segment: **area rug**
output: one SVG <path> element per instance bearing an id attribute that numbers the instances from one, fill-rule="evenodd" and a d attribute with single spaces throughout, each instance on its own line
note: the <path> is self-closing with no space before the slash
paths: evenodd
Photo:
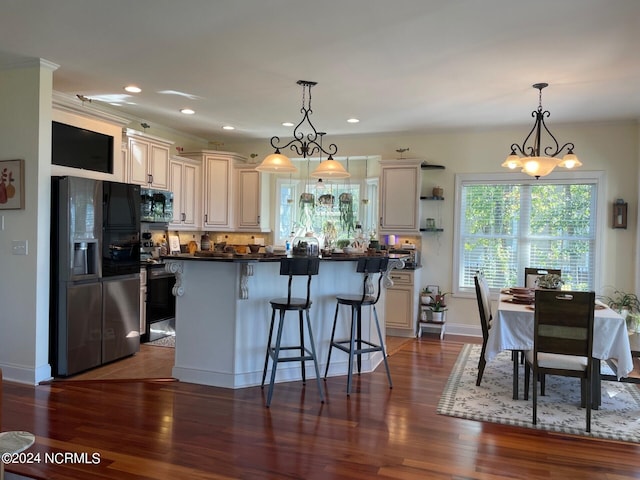
<path id="1" fill-rule="evenodd" d="M 175 336 L 171 335 L 169 335 L 153 341 L 145 343 L 145 345 L 158 346 L 166 347 L 175 348 Z"/>
<path id="2" fill-rule="evenodd" d="M 520 384 L 519 400 L 512 400 L 512 368 L 511 353 L 507 350 L 486 365 L 481 385 L 476 387 L 477 369 L 481 346 L 467 344 L 463 348 L 452 371 L 438 406 L 437 413 L 467 419 L 511 425 L 563 433 L 640 443 L 640 389 L 634 384 L 611 381 L 602 381 L 602 403 L 599 410 L 592 410 L 591 433 L 585 432 L 586 412 L 580 406 L 580 379 L 551 376 L 546 377 L 546 396 L 538 395 L 538 425 L 532 425 L 532 409 L 531 392 L 528 401 L 523 400 L 524 366 L 520 367 Z"/>

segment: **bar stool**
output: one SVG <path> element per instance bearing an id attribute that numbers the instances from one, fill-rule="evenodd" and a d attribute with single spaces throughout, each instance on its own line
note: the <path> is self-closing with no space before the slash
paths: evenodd
<path id="1" fill-rule="evenodd" d="M 337 301 L 327 362 L 324 377 L 326 381 L 329 368 L 332 350 L 334 347 L 345 352 L 349 355 L 347 387 L 347 395 L 351 394 L 352 373 L 354 356 L 357 356 L 357 365 L 358 375 L 361 371 L 361 354 L 379 351 L 382 352 L 385 367 L 390 388 L 392 388 L 392 382 L 382 335 L 375 306 L 380 297 L 382 275 L 386 272 L 388 265 L 388 257 L 363 257 L 358 260 L 356 272 L 364 274 L 362 294 L 356 295 L 340 295 L 336 297 Z M 334 338 L 340 305 L 346 305 L 351 307 L 351 321 L 350 338 L 346 340 L 335 341 Z M 362 306 L 372 306 L 375 323 L 380 343 L 376 344 L 362 338 Z M 377 293 L 374 297 L 373 286 L 368 277 L 379 274 L 378 280 Z"/>
<path id="2" fill-rule="evenodd" d="M 292 258 L 282 258 L 280 265 L 280 275 L 288 275 L 288 297 L 271 299 L 272 313 L 266 354 L 261 387 L 264 388 L 269 358 L 272 358 L 272 367 L 266 406 L 270 407 L 278 362 L 286 362 L 299 361 L 301 366 L 303 384 L 306 384 L 305 361 L 313 360 L 321 402 L 324 403 L 324 395 L 319 372 L 309 312 L 312 303 L 310 299 L 310 289 L 312 276 L 317 275 L 319 268 L 319 257 L 297 257 Z M 286 311 L 298 311 L 299 345 L 293 346 L 282 346 L 281 343 L 284 326 L 285 315 Z M 291 296 L 293 276 L 308 276 L 306 298 L 297 298 Z M 309 341 L 309 349 L 305 345 L 303 322 L 303 312 L 305 312 Z M 277 310 L 279 314 L 279 320 L 276 335 L 275 345 L 272 345 L 272 341 L 276 315 Z M 299 356 L 281 356 L 282 350 L 299 350 Z"/>

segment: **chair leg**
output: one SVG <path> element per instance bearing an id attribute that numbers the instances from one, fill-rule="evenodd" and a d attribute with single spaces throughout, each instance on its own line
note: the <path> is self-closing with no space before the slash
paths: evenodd
<path id="1" fill-rule="evenodd" d="M 518 351 L 512 351 L 513 373 L 513 386 L 512 384 L 513 392 L 512 397 L 514 400 L 518 400 L 519 390 L 519 358 Z"/>
<path id="2" fill-rule="evenodd" d="M 362 322 L 361 324 L 362 316 L 362 309 L 360 305 L 356 307 L 351 306 L 353 310 L 354 307 L 356 310 L 356 325 L 357 335 L 356 339 L 357 345 L 357 351 L 359 352 L 362 348 Z M 357 369 L 358 375 L 361 375 L 361 365 L 362 363 L 361 354 L 357 353 Z"/>
<path id="3" fill-rule="evenodd" d="M 327 360 L 324 377 L 326 380 L 328 373 L 332 350 L 334 342 L 335 333 L 338 316 L 340 303 L 336 303 L 336 307 L 333 324 L 331 336 L 329 344 L 329 350 Z"/>
<path id="4" fill-rule="evenodd" d="M 275 316 L 275 309 L 272 309 L 272 313 L 269 332 L 264 366 L 261 387 L 262 388 L 264 387 L 267 371 L 268 364 L 268 360 L 270 355 L 272 336 L 274 326 Z"/>
<path id="5" fill-rule="evenodd" d="M 300 348 L 300 356 L 301 360 L 300 362 L 302 377 L 302 381 L 303 385 L 306 385 L 306 372 L 304 356 L 305 356 L 305 348 L 303 322 L 303 313 L 301 309 L 299 312 L 299 326 Z"/>
<path id="6" fill-rule="evenodd" d="M 352 375 L 353 367 L 353 363 L 355 346 L 356 326 L 355 311 L 352 307 L 351 312 L 351 325 L 350 344 L 349 355 L 348 368 L 347 391 L 347 396 L 349 396 L 351 392 Z"/>
<path id="7" fill-rule="evenodd" d="M 591 419 L 592 397 L 592 391 L 591 380 L 588 376 L 585 380 L 586 388 L 586 431 L 591 433 Z"/>
<path id="8" fill-rule="evenodd" d="M 477 377 L 476 386 L 480 386 L 486 364 L 485 356 L 486 348 L 486 341 L 484 341 L 482 347 L 480 356 L 478 364 L 478 373 Z"/>
<path id="9" fill-rule="evenodd" d="M 375 305 L 374 304 L 373 310 L 376 327 L 380 342 L 381 350 L 382 350 L 383 360 L 385 367 L 390 388 L 393 388 L 390 372 L 389 366 L 388 364 L 386 351 L 383 338 L 378 319 L 377 312 Z"/>
<path id="10" fill-rule="evenodd" d="M 537 425 L 537 385 L 538 371 L 534 367 L 533 372 L 533 388 L 532 386 L 533 392 L 533 425 Z"/>
<path id="11" fill-rule="evenodd" d="M 318 365 L 314 339 L 313 336 L 309 314 L 309 310 L 307 308 L 306 312 L 306 316 L 309 338 L 311 353 L 313 360 L 315 371 L 317 384 L 321 401 L 321 404 L 325 402 L 323 389 L 322 387 L 322 383 L 320 379 L 319 369 Z"/>
<path id="12" fill-rule="evenodd" d="M 285 311 L 281 309 L 279 317 L 279 323 L 276 338 L 276 343 L 274 351 L 274 357 L 272 363 L 272 369 L 269 388 L 267 398 L 266 407 L 269 407 L 271 402 L 275 380 L 278 361 L 283 330 Z"/>
<path id="13" fill-rule="evenodd" d="M 529 394 L 530 376 L 531 372 L 530 371 L 530 367 L 528 363 L 525 363 L 524 376 L 524 400 L 528 400 Z"/>

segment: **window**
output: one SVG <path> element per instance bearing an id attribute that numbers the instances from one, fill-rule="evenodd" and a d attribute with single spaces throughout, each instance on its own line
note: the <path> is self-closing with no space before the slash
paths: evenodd
<path id="1" fill-rule="evenodd" d="M 458 293 L 473 292 L 473 275 L 481 269 L 493 289 L 516 285 L 524 285 L 524 268 L 531 267 L 561 269 L 566 288 L 577 290 L 596 290 L 597 238 L 599 205 L 604 205 L 599 196 L 601 174 L 590 174 L 580 178 L 567 174 L 555 173 L 553 179 L 525 180 L 509 174 L 481 175 L 457 175 L 456 180 L 456 223 L 454 261 L 454 280 Z"/>
<path id="2" fill-rule="evenodd" d="M 322 248 L 325 244 L 325 237 L 330 236 L 335 241 L 354 237 L 356 224 L 360 222 L 361 206 L 361 187 L 359 183 L 352 184 L 348 182 L 343 184 L 328 183 L 319 189 L 316 181 L 307 182 L 296 180 L 278 179 L 277 184 L 278 213 L 275 226 L 277 234 L 276 243 L 283 244 L 293 236 L 302 236 L 308 231 L 313 231 L 320 242 Z"/>

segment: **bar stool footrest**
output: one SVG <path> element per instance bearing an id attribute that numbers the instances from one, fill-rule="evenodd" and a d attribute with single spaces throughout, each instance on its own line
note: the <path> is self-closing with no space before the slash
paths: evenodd
<path id="1" fill-rule="evenodd" d="M 354 355 L 359 355 L 365 353 L 369 353 L 379 351 L 383 351 L 382 346 L 365 340 L 360 340 L 359 343 L 368 345 L 368 348 L 362 348 L 353 350 Z M 332 346 L 339 349 L 346 353 L 350 353 L 350 340 L 346 340 L 342 341 L 335 341 L 331 343 Z M 355 340 L 354 343 L 357 344 L 359 340 Z"/>

